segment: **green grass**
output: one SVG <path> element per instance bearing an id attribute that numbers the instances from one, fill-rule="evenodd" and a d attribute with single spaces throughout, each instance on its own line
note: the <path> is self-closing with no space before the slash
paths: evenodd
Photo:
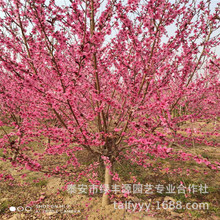
<path id="1" fill-rule="evenodd" d="M 124 181 L 129 181 L 131 179 L 131 175 L 136 177 L 137 178 L 137 182 L 143 183 L 146 182 L 147 177 L 147 173 L 145 169 L 144 168 L 139 166 L 135 164 L 133 164 L 127 161 L 123 161 L 123 162 L 119 164 L 120 163 L 115 164 L 115 170 Z M 129 174 L 131 172 L 132 175 Z"/>
<path id="2" fill-rule="evenodd" d="M 47 185 L 48 181 L 46 180 L 40 180 L 40 181 L 35 183 L 34 185 L 38 187 L 42 187 Z"/>
<path id="3" fill-rule="evenodd" d="M 38 178 L 34 176 L 32 177 L 28 177 L 27 182 L 31 182 L 33 186 L 39 187 L 43 188 L 42 187 L 47 185 L 48 181 L 44 179 L 42 180 L 40 180 L 36 182 L 34 181 L 38 180 Z"/>
<path id="4" fill-rule="evenodd" d="M 7 200 L 3 201 L 0 205 L 0 214 L 4 213 L 12 204 L 9 200 Z"/>
<path id="5" fill-rule="evenodd" d="M 0 149 L 0 157 L 3 157 L 4 156 L 3 149 Z"/>
<path id="6" fill-rule="evenodd" d="M 151 159 L 153 159 L 156 158 L 152 155 L 148 153 L 146 155 Z"/>
<path id="7" fill-rule="evenodd" d="M 204 159 L 205 158 L 210 159 L 210 155 L 205 152 L 202 152 L 201 155 Z"/>
<path id="8" fill-rule="evenodd" d="M 219 218 L 220 216 L 220 208 L 212 205 L 212 204 L 209 203 L 209 212 L 214 212 L 216 216 L 217 215 Z"/>
<path id="9" fill-rule="evenodd" d="M 201 215 L 200 211 L 192 210 L 188 210 L 188 211 L 191 215 L 193 218 L 200 219 Z"/>

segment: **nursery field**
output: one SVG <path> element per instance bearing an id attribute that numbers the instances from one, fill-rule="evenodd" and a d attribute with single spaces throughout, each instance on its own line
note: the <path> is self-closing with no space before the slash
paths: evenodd
<path id="1" fill-rule="evenodd" d="M 122 193 L 115 193 L 110 205 L 104 208 L 101 207 L 101 194 L 88 195 L 88 193 L 75 193 L 72 191 L 64 190 L 63 187 L 69 181 L 71 181 L 71 176 L 65 179 L 58 176 L 46 177 L 43 172 L 32 172 L 25 170 L 19 171 L 11 166 L 9 162 L 0 162 L 1 179 L 0 184 L 0 218 L 5 220 L 20 219 L 107 219 L 127 219 L 150 219 L 211 219 L 215 220 L 220 219 L 220 174 L 214 170 L 208 168 L 204 165 L 196 163 L 192 161 L 174 161 L 166 159 L 156 158 L 153 157 L 148 161 L 154 165 L 152 167 L 144 168 L 128 162 L 121 163 L 116 166 L 115 171 L 120 175 L 120 180 L 113 183 L 118 185 L 127 184 L 134 184 L 139 183 L 144 184 L 169 186 L 167 185 L 178 186 L 181 184 L 188 188 L 194 184 L 196 191 L 186 192 L 185 194 L 176 192 L 175 193 L 159 192 L 153 189 L 151 193 L 140 193 L 125 195 Z M 189 149 L 185 149 L 185 152 L 191 152 L 206 158 L 212 162 L 219 161 L 220 155 L 220 150 L 217 146 L 220 140 L 216 140 L 216 147 L 204 146 L 195 146 Z M 43 165 L 46 168 L 55 166 L 63 163 L 64 157 L 58 156 L 54 157 L 47 155 Z M 92 162 L 93 158 L 87 152 L 81 152 L 79 156 L 82 168 Z M 150 204 L 150 209 L 134 210 L 132 204 Z M 89 185 L 89 182 L 82 178 L 77 184 Z M 209 131 L 214 128 L 211 122 L 203 131 Z M 127 205 L 130 200 L 130 210 L 126 209 L 126 206 L 118 206 L 119 202 Z M 187 203 L 194 204 L 193 208 L 190 206 L 189 210 L 185 207 Z M 10 211 L 9 207 L 16 207 L 16 211 Z M 38 146 L 34 143 L 30 143 L 34 149 Z M 174 208 L 167 206 L 171 202 L 175 207 Z M 38 151 L 44 151 L 43 145 Z M 180 208 L 174 204 L 181 204 Z M 200 205 L 205 203 L 204 207 Z M 203 187 L 202 191 L 199 186 Z M 186 124 L 185 126 L 191 126 Z M 176 150 L 182 150 L 177 148 Z"/>
<path id="2" fill-rule="evenodd" d="M 220 94 L 220 15 L 220 3 L 212 0 L 34 0 L 0 0 L 0 220 L 125 220 L 220 220 Z"/>

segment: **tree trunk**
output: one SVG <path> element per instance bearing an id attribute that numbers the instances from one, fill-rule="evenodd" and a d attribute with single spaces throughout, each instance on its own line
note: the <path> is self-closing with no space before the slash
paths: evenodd
<path id="1" fill-rule="evenodd" d="M 111 189 L 112 181 L 112 177 L 110 173 L 111 171 L 112 173 L 112 168 L 113 164 L 109 169 L 106 165 L 105 168 L 105 187 L 107 187 L 107 189 Z M 102 207 L 104 207 L 110 204 L 110 199 L 109 195 L 104 192 L 103 194 L 102 201 Z"/>

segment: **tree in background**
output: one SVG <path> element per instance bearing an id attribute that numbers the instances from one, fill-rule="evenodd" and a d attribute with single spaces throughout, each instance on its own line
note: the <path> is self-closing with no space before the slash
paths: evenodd
<path id="1" fill-rule="evenodd" d="M 117 181 L 117 175 L 114 171 L 114 165 L 121 160 L 128 160 L 147 168 L 149 155 L 164 158 L 176 158 L 180 160 L 194 159 L 199 163 L 203 162 L 212 169 L 218 169 L 216 165 L 199 156 L 174 150 L 174 146 L 188 147 L 192 138 L 194 142 L 214 146 L 214 142 L 208 142 L 206 138 L 209 134 L 202 133 L 199 128 L 196 132 L 204 135 L 199 138 L 192 137 L 193 130 L 187 128 L 188 136 L 181 134 L 181 123 L 212 120 L 219 114 L 218 102 L 219 98 L 219 59 L 213 50 L 219 46 L 219 7 L 210 10 L 210 1 L 179 0 L 174 2 L 165 0 L 151 0 L 147 1 L 133 0 L 124 1 L 114 0 L 103 1 L 97 0 L 71 0 L 64 6 L 55 1 L 36 0 L 32 1 L 10 0 L 0 0 L 0 101 L 0 125 L 5 134 L 0 142 L 4 152 L 2 160 L 10 160 L 13 166 L 24 167 L 29 170 L 45 172 L 50 175 L 60 175 L 69 177 L 74 183 L 82 176 L 87 176 L 91 183 L 97 183 L 97 169 L 102 163 L 105 168 L 105 186 L 111 185 L 113 179 Z M 64 162 L 50 167 L 43 166 L 41 162 L 48 155 L 68 156 Z M 82 168 L 78 157 L 80 150 L 93 158 L 89 166 Z M 47 145 L 43 152 L 30 146 L 30 142 Z M 103 206 L 110 203 L 108 193 L 103 194 Z M 10 132 L 5 131 L 5 126 L 13 128 Z M 46 137 L 49 141 L 45 142 Z"/>

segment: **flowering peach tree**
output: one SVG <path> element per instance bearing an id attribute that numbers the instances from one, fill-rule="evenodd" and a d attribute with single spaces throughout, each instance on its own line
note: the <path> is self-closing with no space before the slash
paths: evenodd
<path id="1" fill-rule="evenodd" d="M 205 134 L 201 129 L 185 129 L 181 125 L 186 122 L 197 122 L 218 120 L 219 110 L 219 80 L 220 60 L 216 51 L 220 44 L 219 31 L 219 5 L 211 10 L 210 1 L 182 0 L 173 1 L 163 0 L 130 0 L 126 1 L 116 0 L 71 0 L 62 5 L 56 0 L 0 0 L 0 128 L 3 133 L 0 143 L 0 147 L 3 151 L 2 160 L 11 162 L 14 167 L 44 172 L 48 175 L 60 175 L 69 177 L 72 182 L 78 181 L 82 176 L 86 176 L 91 183 L 98 183 L 97 168 L 102 165 L 105 169 L 104 182 L 107 186 L 119 178 L 114 171 L 114 165 L 123 160 L 127 160 L 147 168 L 149 164 L 149 155 L 178 160 L 194 160 L 199 163 L 205 163 L 210 169 L 219 170 L 219 162 L 213 163 L 199 156 L 183 151 L 194 143 L 216 146 L 214 142 L 207 139 L 210 135 L 218 135 L 217 130 Z M 42 163 L 48 155 L 63 157 L 63 162 L 46 168 Z M 82 169 L 79 157 L 80 150 L 92 157 L 91 163 Z M 43 151 L 31 146 L 31 142 L 37 142 L 39 146 L 44 146 Z M 103 197 L 103 205 L 109 204 L 109 197 L 107 192 Z M 6 127 L 10 127 L 11 131 L 7 131 Z M 195 132 L 200 136 L 192 136 Z M 182 150 L 174 150 L 179 146 Z"/>

